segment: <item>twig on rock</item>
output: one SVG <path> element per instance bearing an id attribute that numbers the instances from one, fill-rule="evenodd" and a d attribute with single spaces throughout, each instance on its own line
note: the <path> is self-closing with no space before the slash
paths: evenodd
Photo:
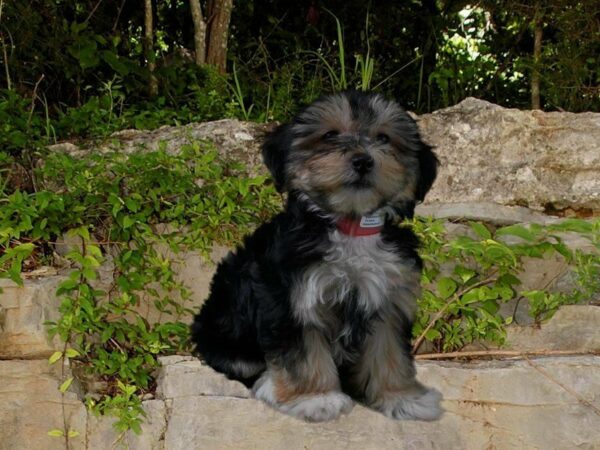
<path id="1" fill-rule="evenodd" d="M 432 353 L 422 354 L 415 355 L 415 359 L 420 360 L 461 359 L 477 359 L 491 357 L 498 359 L 509 358 L 515 358 L 526 359 L 531 356 L 535 357 L 566 356 L 595 355 L 600 355 L 600 351 L 584 351 L 562 350 L 543 350 L 521 351 L 499 350 L 466 351 L 464 352 Z"/>

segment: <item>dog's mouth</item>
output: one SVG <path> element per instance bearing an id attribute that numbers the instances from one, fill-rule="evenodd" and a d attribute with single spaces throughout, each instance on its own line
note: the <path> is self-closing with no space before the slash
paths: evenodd
<path id="1" fill-rule="evenodd" d="M 357 179 L 352 181 L 345 184 L 345 186 L 350 188 L 360 190 L 373 188 L 374 186 L 372 181 L 366 177 L 361 177 Z"/>

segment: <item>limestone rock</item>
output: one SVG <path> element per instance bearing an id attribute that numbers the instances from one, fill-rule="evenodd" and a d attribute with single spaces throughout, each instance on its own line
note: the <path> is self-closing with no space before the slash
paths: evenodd
<path id="1" fill-rule="evenodd" d="M 418 205 L 415 211 L 417 215 L 424 216 L 430 216 L 438 219 L 461 220 L 465 219 L 485 222 L 500 226 L 509 225 L 517 223 L 536 223 L 544 225 L 557 222 L 558 218 L 546 215 L 522 206 L 507 206 L 489 202 L 473 202 L 439 203 L 429 202 L 425 204 Z"/>
<path id="2" fill-rule="evenodd" d="M 523 327 L 513 326 L 507 328 L 507 340 L 505 348 L 526 351 L 545 349 L 552 350 L 559 350 L 600 352 L 600 332 L 598 324 L 600 324 L 600 306 L 590 305 L 567 305 L 561 307 L 548 322 L 544 323 L 541 327 L 527 326 Z"/>
<path id="3" fill-rule="evenodd" d="M 0 450 L 65 450 L 65 438 L 48 436 L 48 431 L 55 429 L 63 429 L 62 397 L 59 391 L 60 381 L 60 369 L 57 364 L 50 367 L 46 360 L 25 361 L 21 360 L 0 361 Z M 64 404 L 65 418 L 69 429 L 78 432 L 79 436 L 69 438 L 71 450 L 85 449 L 86 429 L 86 412 L 84 404 L 75 393 L 67 391 L 64 396 Z"/>
<path id="4" fill-rule="evenodd" d="M 461 447 L 452 447 L 440 441 L 438 448 L 464 448 L 468 449 L 491 448 L 500 449 L 529 448 L 560 449 L 585 448 L 591 449 L 600 446 L 600 434 L 596 431 L 600 425 L 600 415 L 596 413 L 600 403 L 600 377 L 596 376 L 600 371 L 600 357 L 583 357 L 547 358 L 528 361 L 496 361 L 467 364 L 459 363 L 425 363 L 419 366 L 419 374 L 423 382 L 440 388 L 445 398 L 446 416 L 455 417 L 457 428 L 447 430 L 449 434 L 455 432 L 465 439 Z M 591 403 L 593 407 L 586 405 L 575 397 L 572 392 Z M 445 418 L 438 424 L 443 428 L 447 423 Z"/>
<path id="5" fill-rule="evenodd" d="M 175 254 L 165 245 L 157 246 L 157 249 L 162 256 L 173 261 L 173 268 L 177 280 L 183 283 L 190 292 L 190 298 L 181 304 L 190 309 L 197 311 L 208 296 L 212 279 L 218 264 L 231 249 L 222 245 L 214 244 L 207 259 L 196 251 L 185 251 Z M 194 316 L 190 315 L 183 317 L 162 313 L 157 310 L 152 301 L 143 301 L 137 309 L 150 323 L 155 323 L 159 320 L 163 322 L 177 320 L 175 321 L 191 322 Z M 160 287 L 157 283 L 151 286 L 161 292 Z"/>
<path id="6" fill-rule="evenodd" d="M 600 372 L 600 357 L 539 358 L 528 361 L 501 361 L 472 363 L 422 362 L 418 364 L 418 377 L 424 383 L 440 390 L 445 398 L 443 405 L 447 411 L 439 422 L 394 421 L 359 405 L 349 414 L 333 422 L 309 424 L 276 412 L 259 401 L 230 396 L 200 395 L 179 395 L 190 392 L 187 387 L 171 390 L 172 399 L 167 398 L 169 412 L 168 425 L 164 438 L 165 448 L 171 450 L 201 447 L 205 449 L 327 449 L 478 449 L 551 448 L 555 449 L 594 448 L 600 446 L 600 417 L 552 379 L 568 387 L 597 408 L 600 404 L 600 377 L 592 375 Z M 230 392 L 228 387 L 220 386 L 221 392 Z M 188 359 L 174 365 L 194 362 Z M 224 379 L 225 384 L 235 383 Z"/>
<path id="7" fill-rule="evenodd" d="M 139 149 L 156 150 L 162 145 L 167 152 L 173 153 L 178 152 L 183 145 L 195 141 L 208 141 L 214 144 L 220 155 L 243 163 L 254 173 L 267 173 L 263 166 L 260 151 L 263 136 L 270 126 L 251 122 L 242 122 L 231 118 L 211 122 L 193 123 L 181 127 L 169 126 L 164 126 L 154 130 L 123 130 L 115 133 L 104 142 L 85 145 L 80 147 L 67 143 L 50 146 L 50 150 L 67 152 L 73 155 L 80 155 L 90 151 L 99 151 L 118 150 L 129 153 Z"/>
<path id="8" fill-rule="evenodd" d="M 216 372 L 206 365 L 195 358 L 189 357 L 175 357 L 159 358 L 163 366 L 160 370 L 157 379 L 157 396 L 163 399 L 196 396 L 217 396 L 247 398 L 251 395 L 244 385 L 235 381 L 229 380 L 223 375 Z"/>
<path id="9" fill-rule="evenodd" d="M 44 322 L 57 320 L 59 316 L 58 310 L 60 302 L 54 294 L 58 285 L 64 279 L 58 275 L 49 277 L 43 277 L 36 280 L 27 280 L 22 288 L 8 280 L 0 280 L 0 287 L 3 291 L 0 295 L 0 359 L 21 358 L 45 358 L 61 347 L 60 339 L 56 337 L 50 341 Z"/>
<path id="10" fill-rule="evenodd" d="M 474 98 L 467 98 L 458 105 L 418 117 L 419 126 L 426 141 L 434 146 L 441 161 L 440 174 L 426 200 L 430 202 L 452 203 L 457 202 L 491 202 L 507 205 L 526 205 L 537 210 L 559 210 L 564 209 L 600 211 L 600 113 L 579 113 L 528 111 L 508 109 Z"/>

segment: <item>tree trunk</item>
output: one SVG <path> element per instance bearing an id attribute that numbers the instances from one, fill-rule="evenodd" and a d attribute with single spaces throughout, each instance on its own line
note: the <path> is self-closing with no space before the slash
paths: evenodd
<path id="1" fill-rule="evenodd" d="M 206 62 L 217 67 L 219 73 L 225 73 L 226 69 L 227 46 L 229 26 L 233 4 L 233 0 L 210 0 L 208 4 L 208 44 Z"/>
<path id="2" fill-rule="evenodd" d="M 205 63 L 206 51 L 206 23 L 202 14 L 200 0 L 190 0 L 190 7 L 192 19 L 194 26 L 194 28 L 195 61 L 197 65 L 202 65 Z"/>
<path id="3" fill-rule="evenodd" d="M 540 64 L 542 48 L 543 22 L 543 14 L 539 2 L 536 5 L 536 10 L 534 18 L 534 38 L 533 61 L 533 66 L 531 82 L 531 105 L 532 109 L 541 109 L 540 100 Z"/>
<path id="4" fill-rule="evenodd" d="M 156 96 L 158 92 L 158 86 L 156 78 L 154 74 L 155 68 L 155 58 L 153 44 L 153 21 L 152 0 L 144 0 L 144 47 L 147 66 L 150 73 L 148 91 L 150 96 Z"/>

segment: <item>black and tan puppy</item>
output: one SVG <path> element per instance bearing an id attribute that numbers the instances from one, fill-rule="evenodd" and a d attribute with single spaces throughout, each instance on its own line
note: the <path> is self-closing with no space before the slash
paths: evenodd
<path id="1" fill-rule="evenodd" d="M 422 200 L 436 177 L 437 160 L 430 147 L 422 142 L 414 120 L 394 102 L 373 94 L 347 92 L 322 98 L 301 111 L 290 124 L 282 125 L 268 136 L 263 148 L 264 160 L 279 190 L 288 192 L 287 208 L 270 222 L 263 225 L 219 265 L 212 283 L 211 294 L 193 323 L 193 340 L 200 355 L 213 368 L 252 387 L 255 397 L 285 413 L 311 421 L 331 420 L 352 409 L 354 398 L 392 418 L 434 420 L 441 414 L 439 393 L 420 384 L 415 378 L 414 362 L 410 352 L 411 329 L 419 288 L 421 261 L 416 251 L 418 241 L 410 230 L 394 225 L 400 217 L 412 216 L 415 203 Z"/>

